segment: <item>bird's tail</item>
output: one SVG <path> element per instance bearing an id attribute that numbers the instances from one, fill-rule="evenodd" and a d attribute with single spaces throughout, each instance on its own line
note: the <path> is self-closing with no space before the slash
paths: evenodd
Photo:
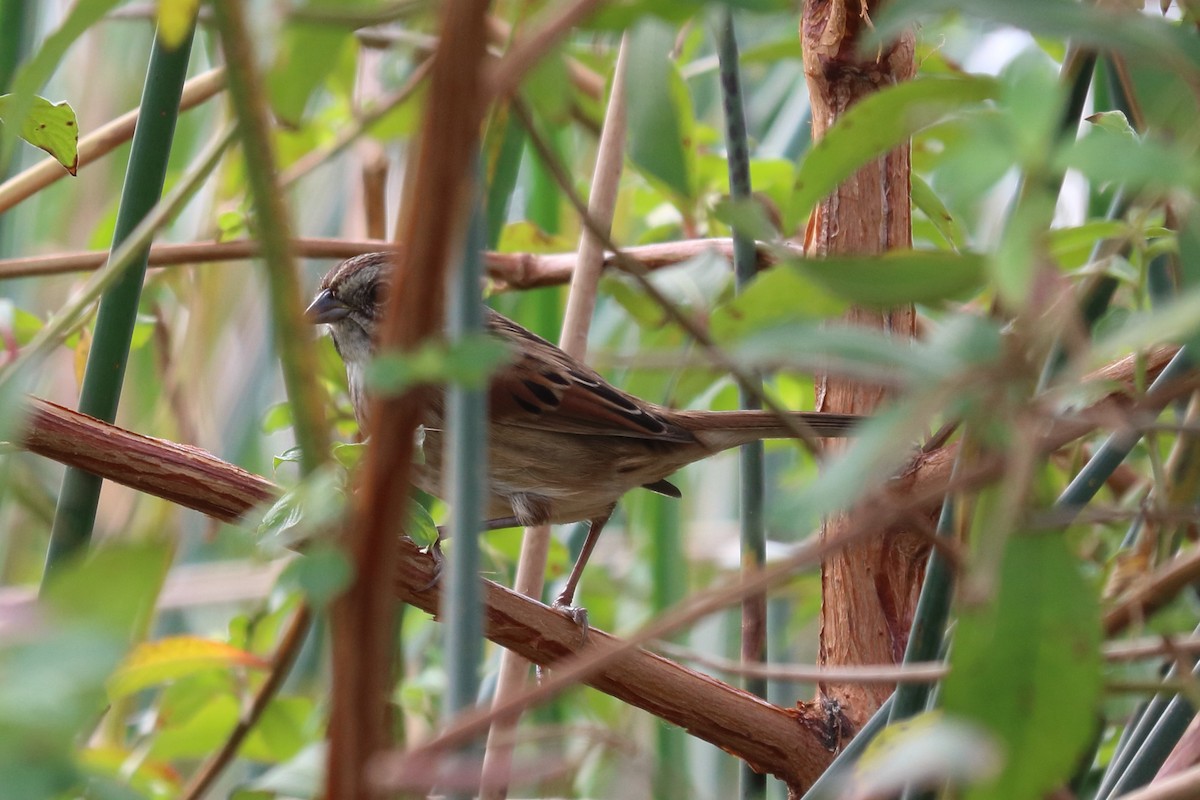
<path id="1" fill-rule="evenodd" d="M 774 412 L 755 410 L 736 411 L 675 411 L 674 421 L 692 432 L 700 442 L 713 451 L 721 450 L 764 439 L 781 438 L 800 438 L 797 429 L 817 438 L 839 438 L 852 435 L 864 418 L 860 415 L 817 412 L 786 412 L 786 417 L 794 424 L 786 425 Z"/>

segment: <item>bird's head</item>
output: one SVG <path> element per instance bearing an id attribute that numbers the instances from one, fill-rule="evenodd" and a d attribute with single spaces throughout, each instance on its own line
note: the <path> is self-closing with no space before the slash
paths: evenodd
<path id="1" fill-rule="evenodd" d="M 392 263 L 392 253 L 372 253 L 354 257 L 344 261 L 324 276 L 320 282 L 318 293 L 305 313 L 311 322 L 328 324 L 335 346 L 343 360 L 349 365 L 363 366 L 374 356 L 378 324 L 382 317 Z"/>

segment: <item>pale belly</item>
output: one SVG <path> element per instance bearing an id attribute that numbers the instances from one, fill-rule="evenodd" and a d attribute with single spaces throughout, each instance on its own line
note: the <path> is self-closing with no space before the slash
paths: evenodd
<path id="1" fill-rule="evenodd" d="M 619 498 L 631 489 L 665 478 L 695 457 L 677 443 L 660 443 L 649 440 L 586 436 L 523 428 L 494 426 L 488 450 L 488 475 L 490 495 L 485 515 L 490 520 L 514 515 L 522 524 L 559 523 L 606 517 Z M 416 465 L 414 483 L 426 492 L 445 499 L 442 481 L 442 431 L 426 428 L 423 448 L 425 463 Z M 497 434 L 503 438 L 504 447 L 496 447 Z"/>

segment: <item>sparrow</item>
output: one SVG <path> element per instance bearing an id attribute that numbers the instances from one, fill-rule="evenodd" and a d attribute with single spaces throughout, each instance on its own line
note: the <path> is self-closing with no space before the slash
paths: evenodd
<path id="1" fill-rule="evenodd" d="M 582 551 L 554 605 L 569 610 L 582 572 L 600 533 L 624 493 L 639 487 L 675 498 L 682 495 L 666 478 L 686 465 L 730 448 L 767 438 L 794 438 L 794 432 L 772 412 L 676 410 L 642 400 L 611 385 L 599 374 L 558 347 L 491 309 L 486 310 L 487 333 L 506 344 L 510 359 L 491 375 L 488 391 L 488 528 L 588 521 L 589 531 Z M 327 324 L 334 344 L 346 367 L 351 402 L 360 428 L 369 433 L 366 368 L 376 354 L 377 328 L 382 320 L 392 267 L 391 253 L 371 253 L 347 259 L 325 275 L 306 314 L 311 322 Z M 443 470 L 444 403 L 441 394 L 435 394 L 424 415 L 424 463 L 414 464 L 414 485 L 444 499 Z M 819 437 L 844 437 L 861 421 L 856 415 L 815 412 L 787 412 Z"/>

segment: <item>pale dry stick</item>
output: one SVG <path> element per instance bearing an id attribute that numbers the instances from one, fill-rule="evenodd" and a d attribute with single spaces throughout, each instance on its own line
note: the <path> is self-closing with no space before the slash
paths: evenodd
<path id="1" fill-rule="evenodd" d="M 367 236 L 374 239 L 383 239 L 387 237 L 387 202 L 386 191 L 389 172 L 389 160 L 382 144 L 370 138 L 362 138 L 357 144 L 355 150 L 361 178 L 360 194 L 363 216 L 363 227 Z M 379 78 L 381 55 L 378 51 L 364 50 L 358 59 L 355 83 L 354 101 L 359 114 L 383 93 Z"/>
<path id="2" fill-rule="evenodd" d="M 636 280 L 641 289 L 664 311 L 666 315 L 696 341 L 715 366 L 729 373 L 749 395 L 760 402 L 765 410 L 772 412 L 789 432 L 816 460 L 820 460 L 823 452 L 817 436 L 808 425 L 788 414 L 771 396 L 762 390 L 761 381 L 750 375 L 719 347 L 701 324 L 685 313 L 648 279 L 644 267 L 635 260 L 630 258 L 592 218 L 574 188 L 573 183 L 565 168 L 537 129 L 530 111 L 520 100 L 513 99 L 513 108 L 524 126 L 531 142 L 563 193 L 575 209 L 584 227 L 600 239 L 612 254 L 613 264 Z"/>
<path id="3" fill-rule="evenodd" d="M 805 664 L 779 664 L 756 661 L 744 661 L 708 656 L 666 641 L 653 642 L 652 649 L 681 663 L 688 662 L 729 675 L 772 680 L 805 682 L 892 683 L 929 683 L 944 678 L 949 672 L 947 665 L 939 662 L 922 662 L 903 665 L 894 664 L 829 667 Z"/>
<path id="4" fill-rule="evenodd" d="M 56 159 L 46 158 L 0 184 L 0 213 L 5 212 L 68 174 Z M 131 139 L 140 109 L 134 109 L 112 120 L 81 139 L 78 146 L 79 168 L 82 169 Z M 189 80 L 184 85 L 180 103 L 180 111 L 186 111 L 210 99 L 225 87 L 225 69 L 219 66 Z"/>
<path id="5" fill-rule="evenodd" d="M 595 101 L 600 101 L 604 100 L 605 79 L 599 74 L 572 57 L 564 55 L 563 62 L 570 79 L 575 88 Z M 493 15 L 488 20 L 489 34 L 495 44 L 508 44 L 511 38 L 512 26 L 505 20 Z"/>
<path id="6" fill-rule="evenodd" d="M 366 132 L 365 131 L 410 97 L 422 83 L 429 73 L 432 59 L 425 59 L 411 74 L 403 86 L 366 109 L 349 125 L 342 129 L 331 144 L 319 150 L 310 152 L 282 172 L 279 181 L 281 188 L 287 188 L 319 166 L 345 149 Z"/>
<path id="7" fill-rule="evenodd" d="M 949 672 L 949 666 L 940 662 L 823 667 L 815 664 L 779 664 L 760 662 L 746 662 L 709 656 L 667 641 L 659 641 L 652 644 L 652 649 L 681 663 L 690 663 L 731 675 L 803 682 L 874 683 L 930 682 L 944 678 Z M 1200 636 L 1187 636 L 1175 639 L 1161 636 L 1121 642 L 1109 643 L 1103 646 L 1103 655 L 1107 662 L 1125 662 L 1146 658 L 1158 658 L 1171 655 L 1200 653 Z"/>
<path id="8" fill-rule="evenodd" d="M 540 25 L 531 25 L 533 32 L 526 36 L 520 37 L 499 62 L 488 65 L 484 91 L 493 99 L 507 96 L 515 91 L 520 82 L 534 65 L 577 24 L 585 19 L 602 4 L 600 0 L 576 0 L 568 5 L 551 5 L 545 21 Z"/>
<path id="9" fill-rule="evenodd" d="M 485 263 L 494 291 L 507 291 L 561 285 L 570 281 L 577 256 L 575 252 L 558 254 L 506 253 L 490 251 L 485 254 Z M 150 267 L 178 266 L 257 257 L 260 248 L 257 240 L 242 239 L 225 242 L 198 242 L 183 244 L 156 244 L 151 247 L 149 262 Z M 107 251 L 83 251 L 70 253 L 0 259 L 0 279 L 51 275 L 94 270 L 105 263 Z M 732 241 L 723 237 L 659 243 L 628 248 L 623 256 L 636 260 L 647 272 L 673 266 L 709 252 L 731 257 Z M 301 237 L 292 240 L 294 252 L 301 257 L 343 259 L 362 254 L 392 249 L 396 245 L 389 241 L 371 239 L 359 240 L 335 238 Z M 777 263 L 778 256 L 773 247 L 761 246 L 758 253 L 760 270 Z M 609 270 L 615 266 L 616 255 L 605 253 L 604 268 Z"/>
<path id="10" fill-rule="evenodd" d="M 1194 800 L 1200 796 L 1200 764 L 1161 780 L 1155 780 L 1150 784 L 1123 796 L 1123 800 Z"/>
<path id="11" fill-rule="evenodd" d="M 622 40 L 614 69 L 613 85 L 598 148 L 588 209 L 598 225 L 611 229 L 623 165 L 626 127 L 625 70 L 628 40 L 626 35 Z M 605 261 L 602 241 L 585 229 L 581 235 L 576 266 L 572 276 L 559 346 L 572 357 L 585 361 L 588 333 L 595 306 L 598 285 Z M 501 777 L 511 772 L 512 736 L 520 718 L 499 719 L 489 732 L 483 764 L 483 797 L 489 800 L 502 800 L 508 794 L 508 784 Z M 541 597 L 550 540 L 550 525 L 539 525 L 525 528 L 513 590 L 535 599 Z M 529 662 L 511 650 L 502 652 L 493 706 L 501 707 L 520 691 L 528 676 Z"/>
<path id="12" fill-rule="evenodd" d="M 105 262 L 105 267 L 89 276 L 85 283 L 34 336 L 17 357 L 0 368 L 0 388 L 36 359 L 44 356 L 83 321 L 85 313 L 109 285 L 118 278 L 149 245 L 157 231 L 178 213 L 216 166 L 236 135 L 236 126 L 229 124 L 201 152 L 196 163 L 171 190 L 151 210 Z"/>

